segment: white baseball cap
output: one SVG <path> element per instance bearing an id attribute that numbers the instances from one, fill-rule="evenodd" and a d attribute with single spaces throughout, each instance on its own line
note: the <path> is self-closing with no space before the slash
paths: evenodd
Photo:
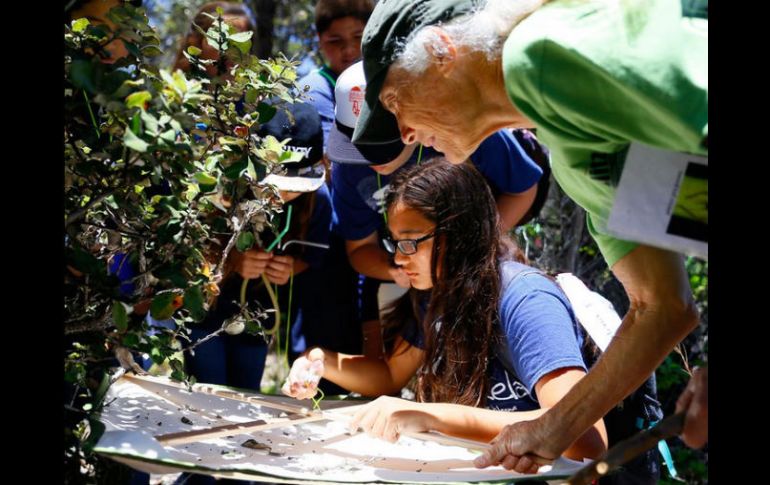
<path id="1" fill-rule="evenodd" d="M 374 145 L 354 145 L 351 140 L 364 100 L 366 84 L 363 68 L 363 62 L 359 61 L 341 73 L 336 82 L 335 91 L 335 124 L 331 127 L 327 147 L 327 153 L 330 160 L 338 163 L 368 165 L 375 165 L 388 163 L 396 158 L 403 150 L 405 146 L 400 140 Z"/>

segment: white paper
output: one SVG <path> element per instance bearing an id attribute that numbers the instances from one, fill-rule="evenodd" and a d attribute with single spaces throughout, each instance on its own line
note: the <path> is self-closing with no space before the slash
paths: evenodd
<path id="1" fill-rule="evenodd" d="M 479 454 L 464 448 L 402 437 L 395 445 L 360 433 L 349 436 L 346 423 L 338 421 L 321 421 L 164 447 L 154 439 L 154 435 L 212 427 L 225 424 L 276 417 L 282 412 L 266 407 L 197 392 L 192 393 L 161 384 L 131 381 L 122 378 L 110 388 L 100 419 L 107 428 L 94 450 L 140 470 L 151 473 L 175 473 L 189 471 L 223 476 L 230 472 L 238 472 L 238 476 L 253 474 L 264 474 L 291 479 L 343 482 L 453 482 L 513 480 L 534 476 L 520 474 L 496 467 L 478 471 L 471 462 Z M 560 458 L 552 467 L 544 467 L 538 478 L 566 477 L 578 470 L 584 464 Z M 265 450 L 257 450 L 240 446 L 248 439 L 270 446 L 272 454 Z M 347 406 L 355 403 L 326 401 L 334 407 Z M 192 425 L 182 423 L 182 416 L 191 421 Z"/>
<path id="2" fill-rule="evenodd" d="M 707 227 L 707 214 L 705 224 L 701 221 L 679 217 L 674 212 L 678 204 L 682 207 L 682 200 L 692 196 L 681 192 L 685 180 L 698 180 L 688 175 L 694 170 L 708 166 L 708 158 L 699 156 L 666 151 L 632 142 L 627 156 L 608 223 L 607 232 L 619 238 L 668 249 L 688 255 L 708 259 L 708 242 L 702 238 Z M 706 214 L 708 197 L 706 178 L 705 190 L 697 195 L 702 202 L 705 196 Z"/>

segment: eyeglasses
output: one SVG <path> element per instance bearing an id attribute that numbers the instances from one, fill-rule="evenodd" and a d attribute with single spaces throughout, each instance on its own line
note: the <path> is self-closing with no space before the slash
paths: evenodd
<path id="1" fill-rule="evenodd" d="M 391 254 L 395 254 L 397 250 L 404 255 L 411 255 L 416 253 L 418 244 L 433 237 L 435 233 L 431 233 L 416 239 L 407 239 L 395 240 L 389 237 L 382 238 L 382 240 L 385 250 Z"/>

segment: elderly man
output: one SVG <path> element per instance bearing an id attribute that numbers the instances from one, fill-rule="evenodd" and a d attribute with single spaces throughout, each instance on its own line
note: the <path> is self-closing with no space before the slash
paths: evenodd
<path id="1" fill-rule="evenodd" d="M 406 143 L 419 142 L 443 152 L 451 162 L 460 163 L 490 134 L 504 127 L 537 127 L 540 139 L 551 149 L 553 174 L 565 192 L 588 212 L 588 227 L 615 276 L 623 283 L 631 304 L 613 341 L 597 364 L 557 405 L 539 419 L 510 426 L 495 439 L 495 447 L 477 460 L 478 467 L 499 463 L 519 471 L 532 471 L 542 459 L 553 459 L 653 372 L 674 346 L 697 326 L 698 319 L 682 257 L 675 252 L 614 237 L 607 229 L 619 179 L 631 144 L 644 144 L 666 159 L 682 153 L 704 155 L 708 154 L 707 20 L 683 16 L 679 1 L 597 1 L 490 0 L 481 8 L 472 0 L 389 0 L 378 3 L 365 29 L 362 47 L 368 87 L 353 142 L 377 144 L 400 138 Z M 707 438 L 706 369 L 698 371 L 678 406 L 688 410 L 683 438 L 690 446 L 703 447 Z"/>

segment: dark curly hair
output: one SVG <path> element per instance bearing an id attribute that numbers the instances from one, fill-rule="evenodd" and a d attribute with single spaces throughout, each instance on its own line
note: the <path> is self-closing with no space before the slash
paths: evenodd
<path id="1" fill-rule="evenodd" d="M 420 401 L 451 402 L 475 406 L 484 406 L 488 388 L 488 364 L 500 337 L 497 323 L 500 292 L 500 261 L 515 257 L 513 242 L 503 235 L 499 225 L 497 208 L 490 189 L 479 172 L 470 164 L 452 165 L 441 157 L 404 171 L 393 181 L 387 199 L 387 208 L 402 205 L 418 211 L 426 218 L 435 223 L 435 239 L 431 260 L 431 276 L 433 283 L 426 314 L 422 321 L 426 359 L 418 373 L 417 396 Z M 385 317 L 386 325 L 398 318 L 417 314 L 415 300 L 421 294 L 412 290 L 412 296 L 396 302 Z"/>

